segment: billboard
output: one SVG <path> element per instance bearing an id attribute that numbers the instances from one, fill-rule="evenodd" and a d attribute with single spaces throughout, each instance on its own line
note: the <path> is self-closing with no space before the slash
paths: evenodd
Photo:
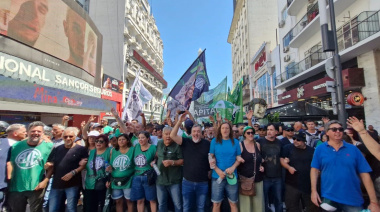
<path id="1" fill-rule="evenodd" d="M 67 0 L 62 1 L 52 0 L 0 0 L 0 34 L 4 35 L 43 52 L 45 52 L 55 57 L 67 62 L 84 70 L 93 77 L 100 73 L 102 41 L 101 35 L 89 17 L 81 7 L 76 2 Z"/>
<path id="2" fill-rule="evenodd" d="M 102 86 L 104 89 L 108 89 L 121 94 L 123 93 L 124 82 L 118 80 L 108 75 L 104 74 L 103 75 Z"/>

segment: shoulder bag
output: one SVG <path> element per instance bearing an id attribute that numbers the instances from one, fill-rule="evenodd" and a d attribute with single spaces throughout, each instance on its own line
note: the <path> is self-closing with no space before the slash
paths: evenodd
<path id="1" fill-rule="evenodd" d="M 255 196 L 256 194 L 255 187 L 255 183 L 256 167 L 256 154 L 257 156 L 256 143 L 255 145 L 255 155 L 253 156 L 254 168 L 253 177 L 248 178 L 241 175 L 239 175 L 240 187 L 239 192 L 241 195 L 250 196 Z"/>

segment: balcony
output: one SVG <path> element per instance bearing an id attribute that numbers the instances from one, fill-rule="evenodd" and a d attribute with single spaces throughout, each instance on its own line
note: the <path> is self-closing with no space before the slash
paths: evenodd
<path id="1" fill-rule="evenodd" d="M 319 13 L 318 3 L 316 0 L 316 3 L 308 7 L 307 12 L 294 27 L 284 38 L 284 46 L 287 44 L 293 48 L 298 48 L 308 40 L 312 36 L 320 32 Z M 334 0 L 335 15 L 338 16 L 357 0 Z M 293 0 L 292 5 L 298 2 L 297 0 Z M 329 17 L 328 5 L 326 9 Z M 307 1 L 302 1 L 305 2 Z"/>
<path id="2" fill-rule="evenodd" d="M 322 48 L 320 48 L 314 52 L 311 53 L 311 54 L 301 61 L 287 68 L 287 70 L 278 76 L 276 78 L 276 84 L 278 85 L 289 79 L 290 79 L 299 74 L 305 71 L 318 64 L 326 59 L 327 59 L 326 53 L 323 52 Z"/>
<path id="3" fill-rule="evenodd" d="M 344 62 L 372 50 L 380 47 L 380 20 L 379 22 L 380 11 L 365 11 L 344 24 L 343 26 L 337 29 L 338 46 L 341 57 L 341 62 Z M 324 68 L 325 59 L 327 58 L 326 53 L 323 53 L 321 48 L 312 53 L 303 60 L 287 68 L 287 70 L 280 75 L 276 77 L 276 88 L 283 88 L 295 83 L 299 82 L 311 76 L 326 70 Z"/>
<path id="4" fill-rule="evenodd" d="M 308 1 L 306 0 L 287 0 L 288 11 L 288 15 L 292 16 L 296 16 L 302 8 L 306 5 Z"/>

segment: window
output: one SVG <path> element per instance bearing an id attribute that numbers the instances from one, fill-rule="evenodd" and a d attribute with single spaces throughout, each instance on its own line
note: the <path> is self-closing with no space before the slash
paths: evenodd
<path id="1" fill-rule="evenodd" d="M 286 37 L 283 38 L 283 45 L 284 47 L 288 46 L 293 37 L 293 32 L 291 29 L 288 34 L 284 36 Z"/>

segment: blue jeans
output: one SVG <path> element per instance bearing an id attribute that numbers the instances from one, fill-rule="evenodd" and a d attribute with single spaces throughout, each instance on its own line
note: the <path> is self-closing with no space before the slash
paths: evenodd
<path id="1" fill-rule="evenodd" d="M 363 208 L 364 207 L 358 206 L 352 206 L 339 203 L 337 203 L 337 208 L 336 212 L 358 212 L 362 210 Z M 323 211 L 325 211 L 324 209 Z"/>
<path id="2" fill-rule="evenodd" d="M 269 207 L 269 197 L 270 195 L 274 197 L 274 200 L 275 212 L 281 212 L 283 211 L 282 196 L 282 177 L 278 178 L 264 179 L 263 184 L 264 182 L 264 191 L 265 207 L 265 211 L 267 212 L 271 212 L 271 210 Z"/>
<path id="3" fill-rule="evenodd" d="M 201 212 L 205 211 L 205 205 L 206 199 L 208 192 L 208 182 L 193 182 L 189 181 L 184 178 L 183 177 L 182 186 L 183 206 L 183 210 L 184 212 L 195 211 Z M 192 209 L 195 205 L 197 209 L 195 210 Z"/>
<path id="4" fill-rule="evenodd" d="M 49 197 L 49 212 L 59 212 L 63 206 L 61 205 L 62 201 L 63 195 L 66 194 L 67 202 L 67 211 L 72 212 L 76 212 L 77 210 L 78 196 L 79 186 L 69 187 L 71 188 L 61 189 L 51 189 Z"/>
<path id="5" fill-rule="evenodd" d="M 139 176 L 134 176 L 132 181 L 131 194 L 131 200 L 134 201 L 140 200 L 145 198 L 147 201 L 151 201 L 156 200 L 156 186 L 154 185 L 149 185 L 147 180 L 147 176 L 145 175 L 141 175 Z"/>
<path id="6" fill-rule="evenodd" d="M 169 186 L 159 185 L 158 184 L 156 185 L 157 191 L 157 197 L 159 205 L 159 212 L 167 212 L 168 210 L 167 206 L 168 200 L 168 195 L 170 194 L 171 197 L 174 204 L 175 210 L 175 212 L 181 212 L 182 210 L 181 190 L 181 185 L 179 184 L 167 185 Z"/>

